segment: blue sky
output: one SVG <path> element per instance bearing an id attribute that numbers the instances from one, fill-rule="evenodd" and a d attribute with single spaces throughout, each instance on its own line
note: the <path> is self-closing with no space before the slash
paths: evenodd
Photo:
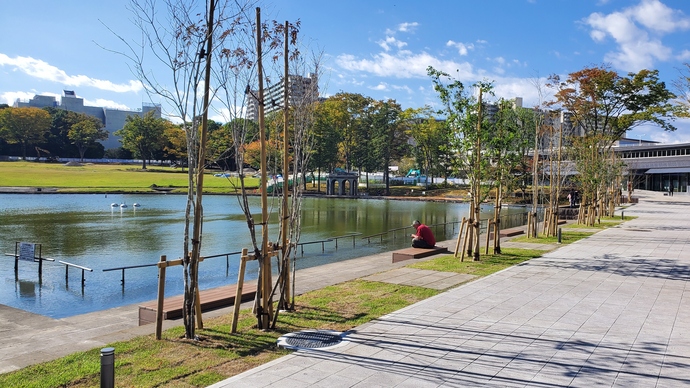
<path id="1" fill-rule="evenodd" d="M 525 106 L 537 105 L 539 97 L 535 81 L 552 74 L 565 75 L 588 66 L 606 63 L 621 74 L 646 68 L 659 70 L 661 79 L 669 85 L 679 77 L 679 69 L 690 60 L 690 2 L 686 0 L 437 0 L 346 1 L 275 0 L 261 2 L 263 19 L 301 20 L 301 34 L 313 50 L 322 51 L 324 72 L 320 84 L 322 95 L 329 96 L 341 91 L 359 93 L 377 99 L 395 98 L 404 108 L 438 104 L 425 70 L 430 65 L 454 74 L 465 83 L 487 80 L 494 82 L 496 95 L 504 98 L 523 97 Z M 28 99 L 37 94 L 61 95 L 63 89 L 74 90 L 87 104 L 136 109 L 144 102 L 162 102 L 148 97 L 129 69 L 126 59 L 103 49 L 124 50 L 123 46 L 106 26 L 126 37 L 137 36 L 124 0 L 94 1 L 72 0 L 27 0 L 4 2 L 0 19 L 0 100 L 11 105 L 17 98 Z M 690 142 L 690 121 L 677 121 L 678 131 L 669 134 L 648 125 L 629 131 L 628 137 L 669 142 Z M 549 99 L 549 91 L 545 89 L 543 99 Z"/>

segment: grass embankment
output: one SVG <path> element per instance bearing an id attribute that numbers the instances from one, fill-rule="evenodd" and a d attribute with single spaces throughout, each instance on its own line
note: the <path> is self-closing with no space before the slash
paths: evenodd
<path id="1" fill-rule="evenodd" d="M 197 330 L 199 341 L 183 340 L 184 328 L 178 327 L 165 331 L 161 341 L 155 341 L 153 334 L 107 345 L 116 349 L 115 377 L 117 386 L 157 387 L 164 386 L 187 387 L 204 387 L 290 353 L 275 347 L 276 339 L 285 333 L 307 329 L 325 329 L 345 331 L 436 294 L 440 291 L 425 288 L 355 280 L 307 293 L 296 298 L 296 311 L 279 315 L 276 332 L 264 332 L 256 329 L 256 320 L 249 310 L 241 311 L 237 334 L 230 334 L 231 315 L 205 320 L 203 330 Z M 100 385 L 100 348 L 85 352 L 81 352 L 56 360 L 32 366 L 0 376 L 0 387 L 90 387 Z M 544 251 L 513 249 L 504 249 L 501 255 L 483 255 L 480 262 L 462 262 L 450 255 L 425 262 L 415 263 L 412 267 L 484 276 L 541 255 Z"/>
<path id="2" fill-rule="evenodd" d="M 142 171 L 139 165 L 99 164 L 85 164 L 81 166 L 68 166 L 64 164 L 17 161 L 15 162 L 0 162 L 0 187 L 51 188 L 60 193 L 148 193 L 157 192 L 150 186 L 155 185 L 161 189 L 168 189 L 173 193 L 185 193 L 188 185 L 187 170 L 156 166 L 151 166 Z M 391 196 L 408 197 L 412 199 L 429 199 L 433 197 L 452 199 L 466 198 L 466 190 L 460 189 L 416 190 L 418 187 L 404 186 L 402 187 L 391 187 Z M 212 175 L 218 171 L 208 171 L 204 177 L 204 193 L 233 194 L 239 192 L 237 178 L 216 177 Z M 247 177 L 244 182 L 249 190 L 254 191 L 259 188 L 259 178 Z M 307 184 L 306 191 L 326 193 L 326 186 L 323 180 L 318 188 L 312 184 Z M 373 190 L 369 195 L 373 195 L 382 190 Z"/>
<path id="3" fill-rule="evenodd" d="M 15 162 L 0 162 L 0 187 L 25 187 L 56 188 L 59 193 L 125 193 L 156 192 L 150 187 L 154 185 L 160 188 L 172 189 L 172 192 L 185 192 L 188 185 L 188 178 L 187 171 L 166 167 L 153 166 L 144 171 L 137 165 L 97 164 L 85 164 L 81 166 L 68 166 L 64 164 L 52 164 L 21 161 Z M 234 178 L 214 177 L 210 171 L 205 175 L 204 184 L 205 192 L 216 193 L 235 193 L 235 184 Z M 255 178 L 246 178 L 246 184 L 253 189 L 258 187 L 259 180 Z"/>

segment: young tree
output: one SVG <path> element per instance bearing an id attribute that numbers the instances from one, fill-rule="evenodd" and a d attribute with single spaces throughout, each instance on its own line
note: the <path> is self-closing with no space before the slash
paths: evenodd
<path id="1" fill-rule="evenodd" d="M 492 94 L 492 84 L 485 82 L 479 82 L 474 85 L 479 93 L 477 99 L 467 95 L 463 83 L 444 72 L 428 67 L 427 72 L 442 103 L 443 109 L 439 112 L 445 116 L 453 134 L 453 146 L 457 153 L 457 161 L 459 168 L 459 172 L 467 176 L 469 182 L 471 199 L 469 223 L 472 229 L 468 253 L 475 261 L 480 259 L 479 247 L 480 219 L 480 205 L 488 196 L 491 188 L 490 181 L 490 166 L 489 159 L 481 156 L 485 153 L 483 148 L 489 141 L 491 134 L 485 127 L 487 123 L 483 110 L 483 94 Z"/>
<path id="2" fill-rule="evenodd" d="M 51 118 L 48 112 L 42 109 L 30 107 L 24 108 L 9 108 L 0 110 L 0 138 L 4 139 L 8 144 L 21 144 L 22 158 L 26 160 L 26 149 L 28 145 L 40 143 L 44 138 L 45 133 L 49 130 L 51 122 Z"/>
<path id="3" fill-rule="evenodd" d="M 85 153 L 88 147 L 100 140 L 106 140 L 108 137 L 108 131 L 104 129 L 103 123 L 98 119 L 92 116 L 85 116 L 79 121 L 73 124 L 68 132 L 68 137 L 77 148 L 80 156 L 80 161 L 83 161 Z"/>
<path id="4" fill-rule="evenodd" d="M 142 34 L 141 42 L 123 41 L 129 50 L 125 55 L 130 59 L 135 73 L 149 94 L 161 98 L 170 109 L 167 113 L 181 122 L 186 135 L 188 164 L 188 185 L 183 244 L 183 278 L 185 286 L 183 316 L 186 338 L 194 339 L 196 326 L 203 326 L 200 314 L 197 310 L 198 266 L 202 241 L 201 234 L 203 213 L 202 200 L 204 168 L 206 164 L 207 117 L 210 104 L 219 86 L 211 87 L 211 83 L 218 81 L 215 70 L 219 69 L 222 52 L 227 48 L 226 41 L 251 36 L 252 30 L 246 14 L 253 1 L 212 0 L 205 2 L 191 2 L 184 0 L 131 0 L 131 8 L 135 25 Z M 151 72 L 152 62 L 157 67 L 161 66 L 167 70 Z"/>
<path id="5" fill-rule="evenodd" d="M 520 176 L 519 171 L 526 158 L 527 150 L 533 142 L 535 115 L 533 110 L 515 106 L 515 102 L 502 99 L 497 102 L 498 110 L 490 120 L 487 130 L 493 133 L 488 142 L 486 154 L 492 160 L 493 179 L 496 183 L 496 192 L 494 210 L 494 253 L 501 253 L 500 240 L 500 228 L 501 210 L 506 193 L 515 190 Z"/>

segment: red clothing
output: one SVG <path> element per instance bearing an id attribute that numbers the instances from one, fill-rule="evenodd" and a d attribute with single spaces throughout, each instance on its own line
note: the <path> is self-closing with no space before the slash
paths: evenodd
<path id="1" fill-rule="evenodd" d="M 417 236 L 418 236 L 423 240 L 428 243 L 431 247 L 435 246 L 436 241 L 434 236 L 430 228 L 427 226 L 423 224 L 419 224 L 417 227 Z"/>

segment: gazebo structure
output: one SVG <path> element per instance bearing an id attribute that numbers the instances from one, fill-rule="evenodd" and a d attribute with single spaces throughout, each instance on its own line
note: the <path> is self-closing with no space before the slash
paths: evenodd
<path id="1" fill-rule="evenodd" d="M 327 179 L 327 195 L 350 196 L 358 196 L 358 174 L 354 173 L 350 173 L 340 169 L 336 169 L 334 172 L 330 173 Z"/>

